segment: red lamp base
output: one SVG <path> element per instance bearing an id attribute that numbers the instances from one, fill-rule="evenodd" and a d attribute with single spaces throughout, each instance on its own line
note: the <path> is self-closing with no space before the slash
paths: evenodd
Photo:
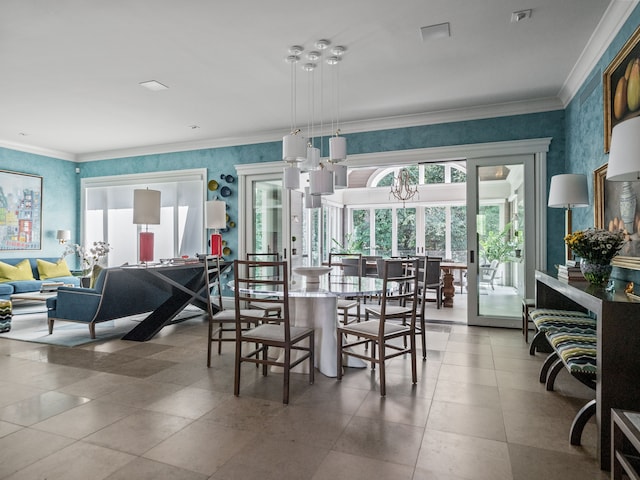
<path id="1" fill-rule="evenodd" d="M 149 262 L 153 261 L 154 257 L 154 232 L 140 232 L 139 237 L 139 258 L 140 262 Z"/>
<path id="2" fill-rule="evenodd" d="M 210 242 L 211 246 L 211 255 L 214 256 L 222 256 L 222 235 L 218 233 L 212 233 L 211 236 Z"/>

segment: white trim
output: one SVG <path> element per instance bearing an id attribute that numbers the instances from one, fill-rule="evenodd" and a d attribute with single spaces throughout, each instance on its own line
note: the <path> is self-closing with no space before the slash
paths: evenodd
<path id="1" fill-rule="evenodd" d="M 141 178 L 146 183 L 160 183 L 169 181 L 193 180 L 193 177 L 198 176 L 203 180 L 207 179 L 207 168 L 199 168 L 197 169 L 181 170 L 157 172 L 152 172 L 96 177 L 85 178 L 81 179 L 81 189 L 89 186 L 93 187 L 97 186 L 106 185 L 110 186 L 115 185 L 127 185 L 140 183 Z"/>
<path id="2" fill-rule="evenodd" d="M 640 0 L 627 0 L 623 1 L 612 1 L 591 36 L 587 44 L 560 90 L 558 96 L 565 108 L 569 104 L 580 88 L 587 80 L 589 76 L 611 43 L 633 11 Z"/>

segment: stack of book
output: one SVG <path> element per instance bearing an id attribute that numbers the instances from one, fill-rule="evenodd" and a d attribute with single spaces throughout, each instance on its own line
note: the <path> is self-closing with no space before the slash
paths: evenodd
<path id="1" fill-rule="evenodd" d="M 566 265 L 558 265 L 558 279 L 568 281 L 585 281 L 585 279 L 581 272 L 580 268 L 575 261 L 567 261 Z"/>

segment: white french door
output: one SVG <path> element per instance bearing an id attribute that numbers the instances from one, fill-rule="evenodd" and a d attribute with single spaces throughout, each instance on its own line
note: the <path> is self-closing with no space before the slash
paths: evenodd
<path id="1" fill-rule="evenodd" d="M 467 160 L 467 212 L 468 256 L 467 260 L 468 302 L 468 324 L 516 328 L 521 325 L 521 298 L 533 296 L 533 280 L 535 268 L 536 237 L 535 228 L 535 155 L 518 155 L 514 156 Z"/>

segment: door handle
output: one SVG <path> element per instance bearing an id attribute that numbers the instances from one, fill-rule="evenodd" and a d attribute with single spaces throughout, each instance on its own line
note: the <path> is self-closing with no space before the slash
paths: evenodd
<path id="1" fill-rule="evenodd" d="M 469 255 L 469 263 L 473 264 L 474 262 L 475 264 L 475 252 L 474 250 L 470 250 Z"/>

